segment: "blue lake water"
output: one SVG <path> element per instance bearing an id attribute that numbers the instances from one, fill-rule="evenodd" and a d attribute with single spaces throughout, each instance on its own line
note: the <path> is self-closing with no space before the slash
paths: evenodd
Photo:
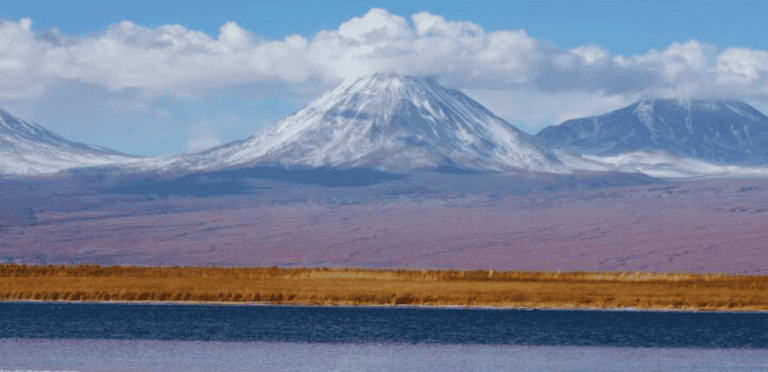
<path id="1" fill-rule="evenodd" d="M 768 364 L 768 313 L 687 313 L 665 312 L 520 310 L 421 308 L 318 307 L 199 305 L 50 303 L 0 303 L 0 370 L 318 370 L 545 370 L 744 370 L 765 371 Z"/>

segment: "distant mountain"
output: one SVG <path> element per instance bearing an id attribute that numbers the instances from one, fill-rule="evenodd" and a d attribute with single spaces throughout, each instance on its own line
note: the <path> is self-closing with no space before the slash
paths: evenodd
<path id="1" fill-rule="evenodd" d="M 538 140 L 496 116 L 482 106 L 459 91 L 443 87 L 431 79 L 387 74 L 374 74 L 336 88 L 262 132 L 246 140 L 229 144 L 198 154 L 163 160 L 164 166 L 198 170 L 212 170 L 236 167 L 257 166 L 273 166 L 311 168 L 370 168 L 388 171 L 399 171 L 424 168 L 432 169 L 443 167 L 488 170 L 509 170 L 518 169 L 551 172 L 561 168 L 556 159 L 537 144 Z"/>
<path id="2" fill-rule="evenodd" d="M 768 117 L 749 105 L 739 101 L 675 100 L 642 100 L 622 109 L 599 116 L 570 120 L 556 126 L 546 128 L 536 135 L 548 141 L 554 146 L 578 153 L 602 156 L 612 156 L 635 152 L 654 152 L 663 151 L 685 158 L 690 158 L 715 164 L 768 165 Z"/>
<path id="3" fill-rule="evenodd" d="M 52 174 L 64 169 L 97 166 L 137 159 L 127 155 L 101 147 L 70 141 L 37 124 L 16 117 L 5 111 L 0 110 L 0 175 L 21 175 Z"/>

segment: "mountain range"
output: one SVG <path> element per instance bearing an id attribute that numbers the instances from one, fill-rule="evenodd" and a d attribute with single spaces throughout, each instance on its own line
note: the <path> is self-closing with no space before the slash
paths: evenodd
<path id="1" fill-rule="evenodd" d="M 446 168 L 479 171 L 569 173 L 585 170 L 637 172 L 656 167 L 683 167 L 693 173 L 719 166 L 768 166 L 768 117 L 741 101 L 657 100 L 647 99 L 604 115 L 567 121 L 559 125 L 546 128 L 535 136 L 524 133 L 459 91 L 441 86 L 434 79 L 378 73 L 342 84 L 260 133 L 249 138 L 197 153 L 158 158 L 138 158 L 96 146 L 70 141 L 40 126 L 0 110 L 0 175 L 25 175 L 54 173 L 64 169 L 112 166 L 127 172 L 195 172 L 254 167 L 307 168 L 366 168 L 389 172 Z"/>

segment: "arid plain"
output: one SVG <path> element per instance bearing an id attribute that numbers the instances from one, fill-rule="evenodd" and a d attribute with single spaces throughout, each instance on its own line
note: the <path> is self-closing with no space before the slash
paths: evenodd
<path id="1" fill-rule="evenodd" d="M 199 197 L 153 197 L 107 194 L 53 195 L 47 205 L 35 205 L 33 220 L 4 225 L 0 237 L 0 260 L 33 264 L 170 265 L 281 266 L 448 269 L 467 270 L 578 271 L 724 273 L 762 275 L 768 270 L 768 179 L 701 180 L 580 190 L 540 191 L 500 194 L 490 189 L 456 195 L 448 192 L 394 194 L 353 200 L 354 195 L 370 195 L 383 192 L 375 186 L 337 188 L 301 185 L 293 188 L 278 185 L 274 189 L 245 194 Z M 449 176 L 457 183 L 470 176 Z"/>

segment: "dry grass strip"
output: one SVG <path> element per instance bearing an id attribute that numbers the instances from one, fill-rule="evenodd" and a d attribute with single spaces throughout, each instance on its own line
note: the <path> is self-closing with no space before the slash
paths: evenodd
<path id="1" fill-rule="evenodd" d="M 83 265 L 77 266 L 34 266 L 8 264 L 0 266 L 0 300 L 132 301 L 265 302 L 290 304 L 341 305 L 401 305 L 588 308 L 688 309 L 693 310 L 768 310 L 768 276 L 679 274 L 674 273 L 510 272 L 497 272 L 490 270 L 466 271 L 335 269 L 330 268 L 145 267 Z"/>

